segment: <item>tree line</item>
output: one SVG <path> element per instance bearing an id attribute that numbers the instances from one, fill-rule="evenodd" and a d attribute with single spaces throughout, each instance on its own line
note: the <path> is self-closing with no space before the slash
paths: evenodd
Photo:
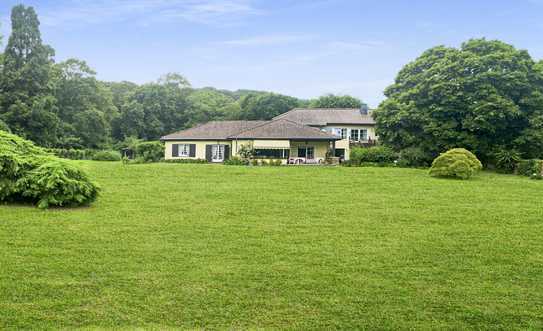
<path id="1" fill-rule="evenodd" d="M 76 148 L 104 148 L 116 142 L 132 139 L 156 140 L 161 136 L 196 124 L 214 120 L 266 120 L 297 107 L 338 107 L 342 108 L 361 107 L 361 100 L 348 96 L 327 95 L 313 100 L 304 100 L 289 96 L 268 92 L 247 90 L 229 91 L 210 88 L 192 88 L 188 80 L 180 74 L 170 73 L 153 82 L 139 85 L 131 82 L 105 82 L 97 79 L 95 71 L 83 60 L 71 59 L 58 63 L 54 62 L 55 52 L 53 48 L 43 43 L 39 27 L 39 20 L 34 8 L 19 5 L 12 8 L 11 19 L 12 31 L 8 39 L 4 53 L 0 55 L 0 129 L 7 130 L 47 147 Z"/>

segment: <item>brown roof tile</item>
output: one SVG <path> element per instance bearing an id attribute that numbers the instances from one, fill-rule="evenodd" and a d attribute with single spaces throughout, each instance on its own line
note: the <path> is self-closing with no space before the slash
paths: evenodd
<path id="1" fill-rule="evenodd" d="M 370 112 L 369 114 L 362 114 L 360 109 L 339 109 L 317 108 L 309 109 L 301 108 L 297 108 L 273 118 L 275 119 L 285 119 L 306 125 L 317 126 L 324 126 L 330 124 L 347 124 L 370 125 L 376 124 Z"/>
<path id="2" fill-rule="evenodd" d="M 277 120 L 273 120 L 231 136 L 229 137 L 232 139 L 289 139 L 312 140 L 340 140 L 341 138 L 331 134 L 324 132 L 319 129 L 303 125 L 298 123 L 283 119 L 279 119 Z"/>
<path id="3" fill-rule="evenodd" d="M 233 135 L 238 133 L 260 125 L 267 122 L 265 121 L 212 121 L 188 129 L 179 131 L 162 137 L 161 140 L 227 140 L 229 136 Z"/>

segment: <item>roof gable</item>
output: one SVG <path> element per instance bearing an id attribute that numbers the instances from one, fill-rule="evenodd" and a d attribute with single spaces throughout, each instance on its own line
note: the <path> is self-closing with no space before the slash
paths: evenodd
<path id="1" fill-rule="evenodd" d="M 273 118 L 275 119 L 285 119 L 306 125 L 319 126 L 324 126 L 330 124 L 343 124 L 366 125 L 375 125 L 375 122 L 371 114 L 362 114 L 360 110 L 356 108 L 342 109 L 320 108 L 297 108 Z"/>
<path id="2" fill-rule="evenodd" d="M 189 139 L 198 140 L 227 140 L 230 136 L 262 124 L 267 122 L 265 121 L 213 121 L 187 129 L 179 131 L 162 137 L 161 140 L 191 140 Z"/>
<path id="3" fill-rule="evenodd" d="M 262 124 L 229 137 L 232 139 L 289 139 L 312 140 L 339 140 L 340 138 L 334 135 L 321 131 L 321 130 L 284 119 L 277 119 Z"/>

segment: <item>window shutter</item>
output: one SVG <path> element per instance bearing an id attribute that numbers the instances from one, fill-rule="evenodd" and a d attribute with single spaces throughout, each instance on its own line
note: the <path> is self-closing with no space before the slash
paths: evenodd
<path id="1" fill-rule="evenodd" d="M 212 145 L 206 145 L 206 159 L 208 162 L 212 162 Z"/>
<path id="2" fill-rule="evenodd" d="M 189 157 L 195 157 L 196 147 L 196 145 L 194 144 L 190 144 L 189 149 Z"/>
<path id="3" fill-rule="evenodd" d="M 225 145 L 224 160 L 228 160 L 230 157 L 230 147 L 229 145 Z"/>
<path id="4" fill-rule="evenodd" d="M 179 145 L 177 144 L 173 144 L 172 147 L 172 157 L 178 157 L 179 155 Z"/>

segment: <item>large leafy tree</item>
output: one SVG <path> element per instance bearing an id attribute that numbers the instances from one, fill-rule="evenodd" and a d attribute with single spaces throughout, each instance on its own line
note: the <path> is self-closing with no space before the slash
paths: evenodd
<path id="1" fill-rule="evenodd" d="M 310 100 L 309 106 L 315 108 L 358 108 L 362 107 L 363 103 L 358 99 L 351 96 L 345 95 L 337 95 L 330 94 L 319 97 L 318 99 Z"/>
<path id="2" fill-rule="evenodd" d="M 83 61 L 75 59 L 69 59 L 56 65 L 56 85 L 55 93 L 58 103 L 58 114 L 62 122 L 62 136 L 61 143 L 66 147 L 81 147 L 98 148 L 107 144 L 111 135 L 111 123 L 118 115 L 117 109 L 114 104 L 112 94 L 104 85 L 95 78 L 95 72 Z"/>
<path id="3" fill-rule="evenodd" d="M 207 122 L 213 120 L 221 120 L 230 119 L 238 117 L 241 110 L 240 106 L 233 97 L 215 89 L 211 88 L 205 88 L 201 89 L 193 90 L 188 97 L 188 99 L 190 106 L 187 112 L 188 121 L 188 125 Z"/>
<path id="4" fill-rule="evenodd" d="M 398 149 L 417 146 L 430 155 L 436 155 L 441 152 L 454 147 L 464 147 L 476 152 L 482 158 L 488 160 L 497 149 L 516 149 L 524 153 L 524 157 L 543 157 L 543 79 L 541 64 L 537 65 L 526 51 L 516 49 L 512 46 L 499 41 L 488 41 L 483 38 L 465 42 L 460 49 L 439 46 L 428 50 L 415 60 L 404 67 L 399 73 L 394 84 L 388 87 L 385 92 L 387 98 L 374 113 L 381 141 Z"/>
<path id="5" fill-rule="evenodd" d="M 119 133 L 118 139 L 124 139 L 127 137 L 136 137 L 150 140 L 156 139 L 165 134 L 170 133 L 186 126 L 188 122 L 187 111 L 190 107 L 188 96 L 190 93 L 190 85 L 187 80 L 177 74 L 169 74 L 155 83 L 146 84 L 139 87 L 133 92 L 129 94 L 121 108 L 120 116 L 118 121 Z"/>
<path id="6" fill-rule="evenodd" d="M 56 141 L 59 122 L 56 112 L 56 101 L 52 93 L 52 86 L 50 78 L 52 70 L 54 52 L 52 48 L 42 43 L 38 18 L 33 8 L 20 5 L 14 7 L 11 14 L 12 32 L 10 36 L 3 56 L 2 73 L 0 80 L 0 93 L 1 117 L 15 133 L 27 137 L 44 145 L 53 145 Z"/>
<path id="7" fill-rule="evenodd" d="M 272 93 L 250 93 L 239 99 L 241 110 L 239 118 L 247 120 L 267 120 L 286 112 L 301 105 L 300 101 L 296 98 L 288 96 Z"/>

